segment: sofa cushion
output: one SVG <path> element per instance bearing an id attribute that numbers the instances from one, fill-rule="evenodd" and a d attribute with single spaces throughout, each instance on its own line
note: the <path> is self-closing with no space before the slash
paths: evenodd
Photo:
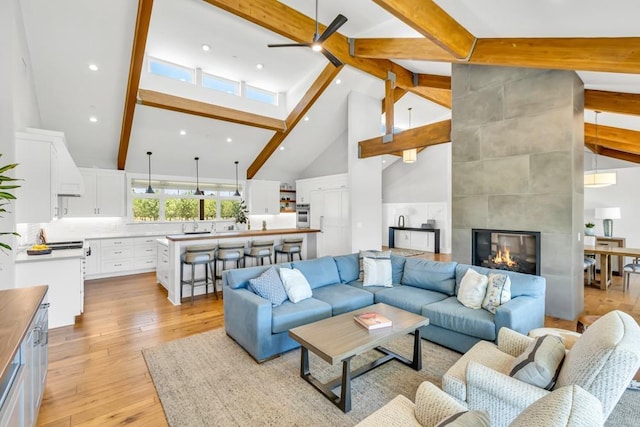
<path id="1" fill-rule="evenodd" d="M 496 335 L 494 320 L 494 315 L 485 310 L 477 310 L 466 307 L 459 302 L 455 297 L 450 297 L 446 299 L 427 305 L 422 308 L 421 314 L 429 319 L 430 324 L 482 339 L 491 341 L 495 341 Z"/>
<path id="2" fill-rule="evenodd" d="M 279 273 L 284 289 L 289 300 L 293 303 L 297 303 L 312 296 L 312 292 L 309 284 L 304 275 L 297 269 L 293 269 L 281 268 Z"/>
<path id="3" fill-rule="evenodd" d="M 405 262 L 401 283 L 404 285 L 408 285 L 438 292 L 444 293 L 450 296 L 454 294 L 456 262 L 439 262 L 417 258 L 407 258 Z"/>
<path id="4" fill-rule="evenodd" d="M 529 296 L 539 298 L 544 298 L 546 285 L 544 277 L 503 270 L 499 270 L 500 273 L 509 276 L 511 283 L 511 299 L 521 296 Z M 498 270 L 464 264 L 458 264 L 456 267 L 455 277 L 456 283 L 456 293 L 462 279 L 466 273 L 467 269 L 471 268 L 477 272 L 486 275 L 497 272 Z"/>
<path id="5" fill-rule="evenodd" d="M 312 298 L 308 298 L 296 304 L 286 301 L 282 304 L 272 309 L 272 333 L 276 334 L 287 331 L 292 328 L 330 317 L 332 314 L 332 309 L 330 305 L 325 302 Z"/>
<path id="6" fill-rule="evenodd" d="M 337 315 L 373 304 L 374 298 L 372 293 L 344 284 L 336 284 L 314 289 L 313 294 L 314 298 L 325 302 L 331 305 L 332 309 L 332 315 Z"/>
<path id="7" fill-rule="evenodd" d="M 457 298 L 460 303 L 467 307 L 474 309 L 480 309 L 487 290 L 488 278 L 487 276 L 476 272 L 472 269 L 468 269 L 463 278 L 457 293 Z"/>
<path id="8" fill-rule="evenodd" d="M 397 256 L 392 253 L 390 258 L 392 266 L 392 283 L 396 284 L 400 284 L 402 279 L 406 258 L 402 256 Z"/>
<path id="9" fill-rule="evenodd" d="M 271 267 L 264 272 L 257 278 L 250 279 L 248 287 L 255 293 L 271 302 L 272 306 L 277 306 L 283 303 L 288 297 L 276 267 Z"/>
<path id="10" fill-rule="evenodd" d="M 396 286 L 393 288 L 387 288 L 375 293 L 375 303 L 381 302 L 418 314 L 422 314 L 422 307 L 427 304 L 431 304 L 435 302 L 440 301 L 448 297 L 444 294 L 410 286 Z"/>
<path id="11" fill-rule="evenodd" d="M 226 282 L 229 287 L 233 289 L 243 288 L 247 288 L 249 283 L 249 279 L 257 278 L 265 271 L 272 266 L 255 266 L 257 267 L 242 268 L 238 269 L 226 270 L 222 273 L 226 276 Z M 284 263 L 282 264 L 276 264 L 276 267 L 283 267 L 290 268 L 290 263 Z"/>
<path id="12" fill-rule="evenodd" d="M 332 284 L 340 283 L 341 281 L 337 266 L 333 258 L 329 256 L 319 258 L 300 261 L 291 262 L 292 267 L 299 269 L 304 274 L 312 289 Z"/>
<path id="13" fill-rule="evenodd" d="M 363 285 L 366 286 L 375 286 L 392 287 L 392 268 L 390 259 L 379 259 L 363 258 L 363 265 L 364 272 Z"/>
<path id="14" fill-rule="evenodd" d="M 387 289 L 388 289 L 388 287 L 376 286 L 364 286 L 362 281 L 357 280 L 359 281 L 355 281 L 348 283 L 348 285 L 356 288 L 365 290 L 369 292 L 370 293 L 375 294 L 380 291 Z M 392 285 L 392 287 L 399 287 L 403 285 L 395 284 L 397 285 Z"/>
<path id="15" fill-rule="evenodd" d="M 339 274 L 341 283 L 348 283 L 353 281 L 358 280 L 359 274 L 359 263 L 358 254 L 350 254 L 348 255 L 343 255 L 334 257 L 334 260 L 338 269 Z"/>

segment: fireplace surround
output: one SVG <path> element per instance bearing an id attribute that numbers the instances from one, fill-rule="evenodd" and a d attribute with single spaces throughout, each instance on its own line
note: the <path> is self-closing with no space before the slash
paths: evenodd
<path id="1" fill-rule="evenodd" d="M 540 232 L 530 231 L 501 230 L 489 229 L 472 229 L 472 264 L 488 268 L 512 271 L 529 274 L 540 275 Z"/>

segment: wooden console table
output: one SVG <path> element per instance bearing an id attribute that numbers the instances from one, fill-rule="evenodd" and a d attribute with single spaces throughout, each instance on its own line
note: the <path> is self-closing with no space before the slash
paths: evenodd
<path id="1" fill-rule="evenodd" d="M 389 229 L 389 233 L 388 248 L 395 248 L 395 230 L 409 231 L 426 232 L 434 233 L 434 253 L 440 253 L 440 229 L 426 228 L 422 228 L 402 227 L 391 226 Z"/>

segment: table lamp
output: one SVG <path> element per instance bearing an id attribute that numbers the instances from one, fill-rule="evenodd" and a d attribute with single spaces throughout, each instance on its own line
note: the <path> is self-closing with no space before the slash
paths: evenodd
<path id="1" fill-rule="evenodd" d="M 607 208 L 595 208 L 595 217 L 598 219 L 603 219 L 603 228 L 605 237 L 612 237 L 612 229 L 613 219 L 621 219 L 621 209 L 618 207 L 609 207 Z"/>

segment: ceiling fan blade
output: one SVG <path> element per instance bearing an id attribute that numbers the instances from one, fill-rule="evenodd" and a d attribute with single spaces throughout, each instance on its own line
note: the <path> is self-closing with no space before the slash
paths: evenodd
<path id="1" fill-rule="evenodd" d="M 269 44 L 268 46 L 269 48 L 276 47 L 309 47 L 312 45 L 309 43 L 291 43 L 287 44 Z"/>
<path id="2" fill-rule="evenodd" d="M 316 42 L 321 43 L 328 39 L 331 35 L 337 31 L 343 24 L 347 22 L 348 19 L 344 15 L 339 14 L 329 25 L 316 41 Z"/>
<path id="3" fill-rule="evenodd" d="M 332 54 L 330 52 L 323 48 L 321 52 L 335 67 L 339 67 L 343 65 L 343 63 L 337 58 Z"/>

